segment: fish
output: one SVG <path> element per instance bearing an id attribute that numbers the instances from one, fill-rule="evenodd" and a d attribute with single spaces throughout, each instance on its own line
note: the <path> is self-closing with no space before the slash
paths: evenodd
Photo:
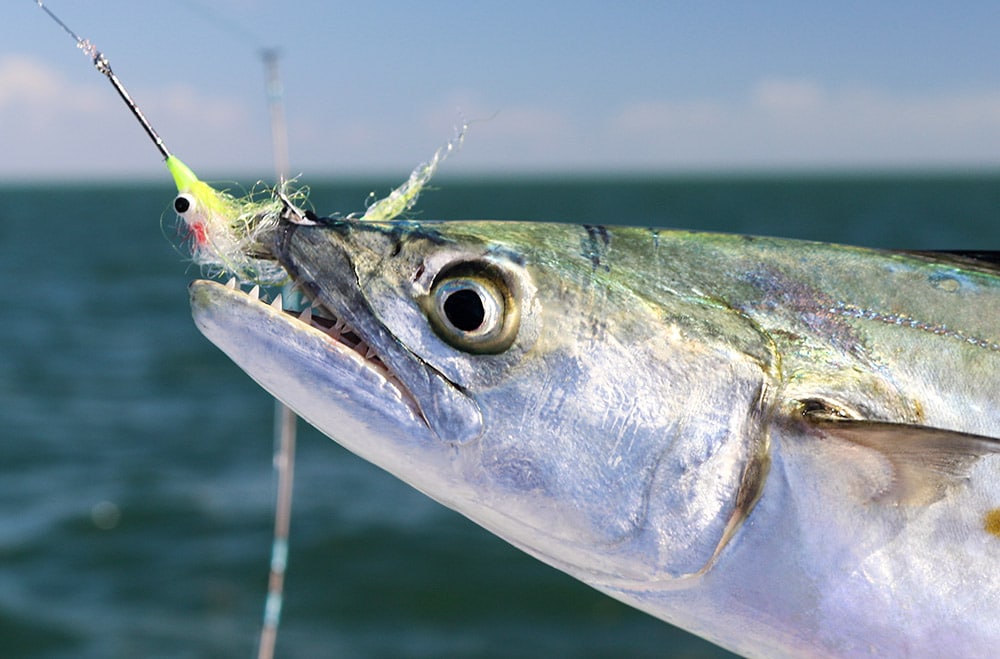
<path id="1" fill-rule="evenodd" d="M 169 151 L 98 49 L 35 0 L 109 81 L 164 159 L 179 191 L 174 203 L 193 262 L 211 274 L 233 273 L 228 285 L 203 278 L 189 287 L 197 328 L 265 389 L 334 440 L 541 560 L 628 604 L 746 656 L 992 656 L 1000 643 L 1000 447 L 997 404 L 1000 385 L 999 275 L 994 254 L 928 255 L 775 239 L 652 229 L 514 222 L 415 222 L 395 219 L 410 209 L 441 160 L 461 144 L 464 129 L 399 187 L 360 216 L 324 219 L 296 207 L 306 196 L 286 184 L 241 198 L 207 185 Z M 260 285 L 287 282 L 310 302 L 303 310 L 260 299 Z M 280 600 L 268 600 L 266 624 L 276 629 Z M 259 282 L 245 294 L 235 278 Z"/>
<path id="2" fill-rule="evenodd" d="M 746 657 L 990 656 L 1000 647 L 1000 282 L 1000 269 L 985 256 L 902 252 L 785 239 L 661 229 L 507 221 L 367 221 L 288 215 L 255 236 L 255 257 L 273 260 L 308 303 L 300 310 L 237 284 L 201 279 L 189 287 L 193 319 L 200 331 L 260 385 L 333 440 L 535 557 L 608 595 Z"/>

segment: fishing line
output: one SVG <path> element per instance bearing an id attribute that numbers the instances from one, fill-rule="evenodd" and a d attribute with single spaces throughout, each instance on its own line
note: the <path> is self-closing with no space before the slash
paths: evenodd
<path id="1" fill-rule="evenodd" d="M 97 50 L 96 46 L 89 41 L 80 37 L 61 20 L 40 0 L 34 0 L 37 6 L 41 9 L 69 35 L 75 40 L 79 49 L 87 56 L 92 59 L 95 68 L 109 80 L 132 113 L 142 126 L 165 160 L 171 156 L 163 141 L 145 117 L 120 80 L 114 73 L 109 61 L 103 53 Z"/>

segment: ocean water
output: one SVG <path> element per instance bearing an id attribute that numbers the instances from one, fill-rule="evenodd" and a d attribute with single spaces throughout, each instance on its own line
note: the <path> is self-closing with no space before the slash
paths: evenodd
<path id="1" fill-rule="evenodd" d="M 5 293 L 0 325 L 0 657 L 248 657 L 254 653 L 265 593 L 274 495 L 271 400 L 197 332 L 190 319 L 185 284 L 197 275 L 175 247 L 170 182 L 165 185 L 28 185 L 0 187 L 0 277 Z M 301 425 L 285 609 L 277 645 L 279 657 L 721 657 L 724 651 L 629 608 L 535 561 Z M 419 204 L 420 217 L 521 219 L 679 227 L 795 237 L 909 249 L 1000 249 L 1000 174 L 800 177 L 439 181 Z M 361 209 L 368 191 L 387 192 L 388 183 L 357 182 L 313 185 L 312 200 L 319 211 Z"/>

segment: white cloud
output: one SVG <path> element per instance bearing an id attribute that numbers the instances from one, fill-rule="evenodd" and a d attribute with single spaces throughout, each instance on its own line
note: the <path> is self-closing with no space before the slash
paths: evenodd
<path id="1" fill-rule="evenodd" d="M 828 96 L 819 84 L 814 81 L 771 78 L 759 81 L 752 89 L 750 95 L 750 105 L 772 115 L 781 115 L 798 114 L 820 110 L 829 102 Z"/>
<path id="2" fill-rule="evenodd" d="M 93 88 L 80 85 L 74 85 L 62 78 L 59 74 L 30 58 L 17 55 L 0 55 L 0 112 L 13 116 L 20 115 L 24 120 L 36 121 L 59 114 L 90 113 L 100 111 L 103 103 Z"/>
<path id="3" fill-rule="evenodd" d="M 629 136 L 646 136 L 660 132 L 713 130 L 725 124 L 730 120 L 726 108 L 720 104 L 703 100 L 687 100 L 683 101 L 641 101 L 624 106 L 610 121 L 609 130 Z"/>
<path id="4" fill-rule="evenodd" d="M 58 97 L 59 83 L 57 76 L 39 64 L 28 58 L 16 55 L 5 55 L 0 57 L 0 110 L 15 105 L 29 99 L 33 102 L 50 102 Z"/>

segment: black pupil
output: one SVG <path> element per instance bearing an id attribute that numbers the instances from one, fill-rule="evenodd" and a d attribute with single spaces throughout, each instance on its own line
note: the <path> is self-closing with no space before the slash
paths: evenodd
<path id="1" fill-rule="evenodd" d="M 188 211 L 190 207 L 190 201 L 186 197 L 180 196 L 174 199 L 174 208 L 177 213 L 182 214 Z"/>
<path id="2" fill-rule="evenodd" d="M 485 318 L 485 309 L 479 295 L 473 289 L 460 289 L 450 294 L 444 302 L 443 309 L 450 323 L 459 330 L 470 332 L 480 328 Z"/>

